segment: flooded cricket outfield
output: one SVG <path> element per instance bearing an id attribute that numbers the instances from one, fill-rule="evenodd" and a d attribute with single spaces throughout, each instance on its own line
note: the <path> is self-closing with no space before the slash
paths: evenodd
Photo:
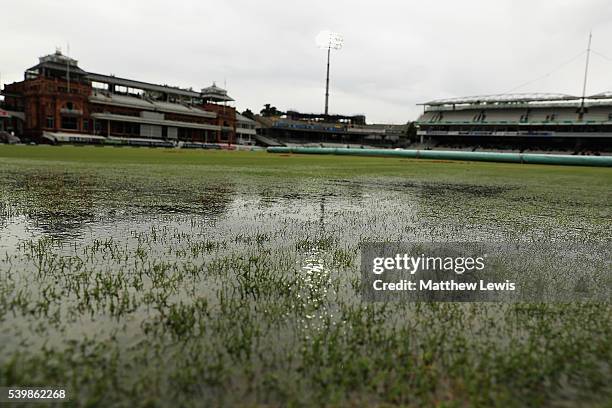
<path id="1" fill-rule="evenodd" d="M 81 158 L 95 148 L 48 148 L 48 159 L 22 146 L 20 153 L 0 155 L 0 385 L 65 385 L 73 391 L 75 405 L 99 406 L 321 405 L 486 406 L 564 406 L 586 401 L 591 406 L 603 406 L 611 400 L 612 310 L 608 302 L 538 303 L 369 303 L 360 298 L 359 245 L 365 242 L 577 242 L 597 248 L 612 243 L 612 170 L 475 163 L 425 163 L 399 159 L 270 157 L 263 153 L 188 152 L 184 161 L 160 150 L 138 149 L 137 156 L 115 161 L 97 151 L 90 162 Z M 52 157 L 58 150 L 67 157 Z"/>

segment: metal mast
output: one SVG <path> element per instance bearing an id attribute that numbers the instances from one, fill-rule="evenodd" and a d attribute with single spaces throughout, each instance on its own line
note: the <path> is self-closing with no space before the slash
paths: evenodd
<path id="1" fill-rule="evenodd" d="M 331 49 L 337 50 L 341 49 L 343 45 L 343 38 L 340 34 L 328 31 L 322 31 L 317 35 L 316 40 L 319 47 L 327 50 L 326 82 L 325 97 L 325 106 L 324 115 L 328 117 L 329 111 L 329 88 L 330 66 Z"/>
<path id="2" fill-rule="evenodd" d="M 584 104 L 585 104 L 586 91 L 588 75 L 589 62 L 591 50 L 592 32 L 590 32 L 589 37 L 586 56 L 586 60 L 584 77 L 583 84 L 581 103 L 580 112 L 579 111 L 581 119 L 583 117 L 582 116 L 585 112 L 585 108 Z"/>
<path id="3" fill-rule="evenodd" d="M 328 109 L 329 103 L 328 105 L 329 99 L 329 81 L 330 65 L 330 61 L 331 47 L 328 47 L 327 52 L 327 68 L 326 83 L 325 104 L 325 110 L 324 112 L 326 117 L 328 114 Z"/>

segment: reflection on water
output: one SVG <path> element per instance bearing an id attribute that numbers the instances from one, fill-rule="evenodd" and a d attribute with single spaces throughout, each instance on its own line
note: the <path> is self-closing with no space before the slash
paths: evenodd
<path id="1" fill-rule="evenodd" d="M 329 269 L 326 267 L 325 262 L 318 254 L 316 250 L 307 254 L 303 262 L 301 280 L 306 291 L 304 302 L 305 309 L 307 312 L 304 317 L 308 320 L 313 319 L 316 317 L 321 318 L 323 317 L 320 309 L 323 304 L 324 299 L 330 286 L 331 280 Z"/>
<path id="2" fill-rule="evenodd" d="M 609 209 L 595 198 L 577 219 L 573 207 L 507 187 L 467 185 L 389 177 L 362 177 L 344 180 L 301 177 L 211 174 L 199 178 L 190 166 L 146 171 L 138 167 L 49 169 L 44 166 L 18 169 L 9 166 L 0 183 L 0 364 L 21 352 L 32 357 L 36 351 L 67 353 L 66 373 L 73 367 L 118 367 L 107 379 L 134 390 L 154 377 L 168 383 L 199 384 L 204 375 L 215 377 L 219 370 L 232 380 L 246 372 L 257 380 L 260 371 L 294 373 L 296 360 L 311 361 L 316 370 L 326 362 L 327 333 L 336 335 L 328 351 L 342 370 L 349 363 L 344 354 L 366 358 L 371 353 L 386 358 L 388 353 L 375 341 L 396 338 L 384 330 L 409 324 L 421 326 L 397 336 L 402 345 L 406 336 L 416 336 L 415 347 L 438 344 L 436 329 L 466 348 L 464 331 L 483 330 L 483 344 L 509 338 L 496 332 L 505 326 L 489 324 L 487 319 L 498 320 L 502 312 L 450 310 L 460 323 L 464 316 L 478 323 L 455 324 L 439 309 L 400 310 L 390 318 L 369 305 L 362 307 L 359 291 L 359 248 L 363 242 L 513 241 L 518 240 L 609 239 Z M 431 321 L 444 317 L 446 326 L 430 325 Z M 93 359 L 97 352 L 116 361 Z M 134 388 L 125 382 L 140 377 Z M 260 381 L 278 381 L 270 376 Z"/>
<path id="3" fill-rule="evenodd" d="M 319 197 L 320 204 L 319 227 L 317 238 L 312 242 L 312 246 L 304 248 L 301 252 L 304 258 L 302 262 L 302 273 L 299 274 L 299 281 L 303 289 L 303 307 L 304 313 L 302 322 L 304 331 L 308 332 L 312 330 L 316 330 L 322 328 L 321 320 L 329 316 L 329 312 L 325 306 L 326 297 L 331 286 L 331 269 L 326 265 L 326 261 L 323 255 L 326 248 L 320 244 L 325 238 L 326 234 L 325 228 L 326 224 L 325 219 L 325 206 L 326 196 Z"/>
<path id="4" fill-rule="evenodd" d="M 387 179 L 309 180 L 287 181 L 253 177 L 229 181 L 218 176 L 196 181 L 150 179 L 140 175 L 106 176 L 98 173 L 79 175 L 74 173 L 33 170 L 29 172 L 10 172 L 0 185 L 0 248 L 14 248 L 19 240 L 51 237 L 67 243 L 78 242 L 81 246 L 101 237 L 124 241 L 134 230 L 147 231 L 159 225 L 166 225 L 188 234 L 213 235 L 215 239 L 227 239 L 237 235 L 256 234 L 267 235 L 272 243 L 282 245 L 292 239 L 301 240 L 330 235 L 346 245 L 355 245 L 362 241 L 471 241 L 506 240 L 509 235 L 523 236 L 526 227 L 532 233 L 547 231 L 551 236 L 588 235 L 584 225 L 558 228 L 554 219 L 559 215 L 559 208 L 552 208 L 548 214 L 540 208 L 539 218 L 522 210 L 531 203 L 525 200 L 519 202 L 505 197 L 514 191 L 513 187 L 472 185 Z"/>
<path id="5" fill-rule="evenodd" d="M 295 287 L 301 303 L 298 308 L 305 331 L 322 327 L 320 322 L 332 315 L 333 310 L 326 306 L 333 276 L 343 273 L 336 259 L 352 257 L 356 245 L 362 240 L 414 233 L 400 226 L 416 223 L 418 200 L 413 190 L 389 191 L 384 187 L 373 187 L 316 180 L 285 181 L 256 178 L 230 182 L 220 177 L 198 180 L 149 179 L 141 175 L 125 176 L 34 171 L 14 174 L 0 189 L 2 206 L 0 234 L 0 254 L 9 261 L 0 264 L 5 270 L 10 263 L 10 271 L 6 281 L 22 282 L 28 290 L 20 294 L 15 286 L 9 300 L 17 306 L 22 295 L 37 303 L 36 314 L 26 318 L 4 318 L 21 320 L 19 333 L 9 330 L 7 334 L 38 342 L 43 339 L 32 335 L 27 325 L 36 325 L 40 315 L 54 314 L 54 324 L 48 323 L 47 334 L 58 341 L 92 335 L 125 338 L 127 344 L 133 343 L 140 327 L 159 317 L 153 305 L 180 300 L 189 302 L 196 294 L 207 297 L 212 304 L 218 303 L 218 289 L 241 274 L 241 259 L 254 259 L 255 265 L 269 258 L 272 263 L 267 270 L 244 273 L 277 273 L 295 277 Z M 249 294 L 248 281 L 240 278 L 237 289 Z M 278 265 L 284 258 L 295 259 L 293 269 Z M 113 320 L 109 315 L 130 315 L 131 319 Z M 86 324 L 81 315 L 85 310 L 93 323 Z M 264 279 L 284 279 L 275 275 Z M 61 329 L 63 336 L 53 337 Z"/>
<path id="6" fill-rule="evenodd" d="M 13 253 L 17 251 L 18 243 L 22 241 L 33 239 L 41 235 L 43 232 L 35 228 L 25 215 L 18 215 L 7 218 L 9 217 L 3 219 L 0 225 L 0 253 Z"/>
<path id="7" fill-rule="evenodd" d="M 547 239 L 563 239 L 572 234 L 598 235 L 605 224 L 582 222 L 580 230 L 558 226 L 555 212 L 549 217 L 534 218 L 526 211 L 529 201 L 509 198 L 515 189 L 506 187 L 424 182 L 390 178 L 332 179 L 327 180 L 302 178 L 291 180 L 256 177 L 227 178 L 218 175 L 200 179 L 151 175 L 123 170 L 118 173 L 51 171 L 33 170 L 10 173 L 0 184 L 0 255 L 10 260 L 13 272 L 17 264 L 25 275 L 37 269 L 36 258 L 25 252 L 19 244 L 51 239 L 58 244 L 40 249 L 45 257 L 57 258 L 49 263 L 71 271 L 62 262 L 77 257 L 85 262 L 89 273 L 126 276 L 127 288 L 153 287 L 159 278 L 156 274 L 135 281 L 132 274 L 150 274 L 150 268 L 158 268 L 162 273 L 197 274 L 197 281 L 177 285 L 172 295 L 175 300 L 195 291 L 210 294 L 217 284 L 213 274 L 201 274 L 225 259 L 269 255 L 274 260 L 280 252 L 296 259 L 294 269 L 284 270 L 287 276 L 295 275 L 300 286 L 305 320 L 311 320 L 329 313 L 323 306 L 334 275 L 344 279 L 345 269 L 356 262 L 360 242 L 400 241 L 405 242 L 509 240 L 509 236 L 524 239 L 535 234 L 547 234 Z M 66 292 L 78 302 L 80 296 L 68 282 Z M 45 287 L 46 281 L 40 280 L 37 287 Z"/>

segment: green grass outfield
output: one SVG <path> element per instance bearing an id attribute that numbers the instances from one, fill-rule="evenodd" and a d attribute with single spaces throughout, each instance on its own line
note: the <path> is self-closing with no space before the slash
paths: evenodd
<path id="1" fill-rule="evenodd" d="M 0 145 L 0 160 L 11 159 L 98 164 L 96 165 L 114 164 L 175 166 L 179 165 L 202 166 L 209 167 L 205 171 L 224 172 L 229 169 L 241 173 L 276 174 L 280 172 L 285 176 L 327 177 L 378 176 L 409 176 L 434 180 L 452 178 L 458 181 L 475 183 L 501 183 L 519 180 L 527 185 L 565 185 L 577 188 L 586 187 L 609 187 L 612 183 L 612 169 L 587 167 L 515 164 L 511 163 L 494 163 L 405 159 L 401 158 L 358 157 L 315 155 L 273 154 L 263 152 L 174 149 L 129 147 L 63 146 L 22 146 Z"/>
<path id="2" fill-rule="evenodd" d="M 612 213 L 612 168 L 606 168 L 317 155 L 291 155 L 248 152 L 84 146 L 0 146 L 0 386 L 67 386 L 73 406 L 159 407 L 244 406 L 518 407 L 612 406 L 612 305 L 603 302 L 479 303 L 438 303 L 370 302 L 362 296 L 360 262 L 363 242 L 479 242 L 522 243 L 535 248 L 513 259 L 524 282 L 540 288 L 546 276 L 559 283 L 546 299 L 580 288 L 606 290 L 605 269 L 582 268 L 575 251 L 551 250 L 540 243 L 578 242 L 588 261 L 599 258 L 601 247 L 609 248 Z M 558 255 L 564 269 L 548 263 Z"/>

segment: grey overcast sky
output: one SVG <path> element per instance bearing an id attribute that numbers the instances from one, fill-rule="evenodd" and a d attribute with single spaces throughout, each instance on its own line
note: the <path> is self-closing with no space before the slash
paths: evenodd
<path id="1" fill-rule="evenodd" d="M 416 103 L 443 97 L 504 93 L 533 80 L 514 92 L 544 92 L 581 93 L 585 55 L 572 59 L 585 50 L 589 31 L 593 32 L 593 50 L 587 94 L 612 90 L 612 0 L 456 0 L 416 1 L 384 0 L 358 1 L 203 0 L 191 1 L 125 0 L 84 1 L 80 0 L 2 1 L 0 70 L 2 83 L 21 80 L 25 69 L 37 63 L 37 58 L 69 43 L 71 56 L 86 70 L 152 82 L 200 89 L 215 80 L 222 87 L 224 82 L 238 109 L 258 112 L 264 103 L 270 103 L 282 110 L 293 109 L 306 112 L 322 112 L 324 103 L 326 53 L 316 47 L 314 39 L 320 31 L 326 29 L 342 33 L 345 38 L 345 48 L 332 54 L 330 112 L 346 114 L 365 114 L 370 122 L 404 123 L 415 119 L 422 110 Z"/>

